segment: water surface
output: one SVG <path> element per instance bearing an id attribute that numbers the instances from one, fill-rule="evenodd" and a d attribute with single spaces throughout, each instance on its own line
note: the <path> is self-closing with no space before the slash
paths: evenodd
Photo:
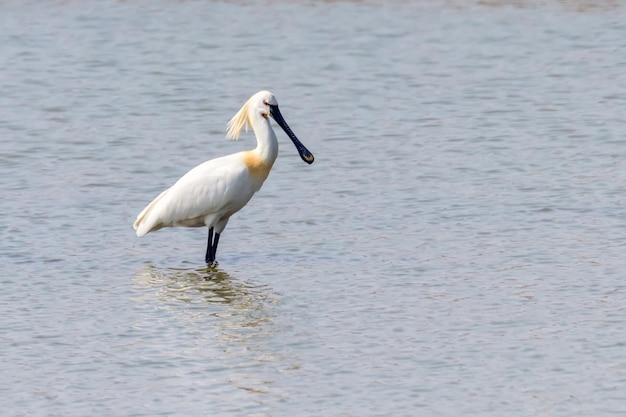
<path id="1" fill-rule="evenodd" d="M 554 2 L 505 4 L 501 2 L 51 2 L 46 4 L 10 1 L 0 4 L 2 51 L 0 66 L 0 284 L 0 375 L 0 407 L 11 416 L 415 416 L 606 416 L 626 413 L 625 294 L 625 190 L 626 14 L 612 3 Z M 287 122 L 317 158 L 311 167 L 303 163 L 282 131 L 280 155 L 262 191 L 230 222 L 221 239 L 216 268 L 204 265 L 204 229 L 166 229 L 137 240 L 130 225 L 143 206 L 188 170 L 204 160 L 253 147 L 251 134 L 238 143 L 224 140 L 226 123 L 249 96 L 263 88 L 275 92 Z"/>

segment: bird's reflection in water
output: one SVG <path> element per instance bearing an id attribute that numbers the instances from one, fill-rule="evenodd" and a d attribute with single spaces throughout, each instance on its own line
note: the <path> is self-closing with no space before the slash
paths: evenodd
<path id="1" fill-rule="evenodd" d="M 238 279 L 225 271 L 214 267 L 196 269 L 178 268 L 161 269 L 154 266 L 143 266 L 134 277 L 134 286 L 137 291 L 133 300 L 145 308 L 146 315 L 137 327 L 155 335 L 162 355 L 178 357 L 183 353 L 189 355 L 187 363 L 210 367 L 209 371 L 203 372 L 207 377 L 225 380 L 227 385 L 233 385 L 240 390 L 251 393 L 277 394 L 276 390 L 270 390 L 273 379 L 266 374 L 277 374 L 274 369 L 293 368 L 290 360 L 270 345 L 277 333 L 272 323 L 273 307 L 277 300 L 268 287 L 255 285 Z"/>
<path id="2" fill-rule="evenodd" d="M 134 278 L 136 288 L 152 288 L 157 290 L 156 297 L 167 305 L 184 303 L 187 307 L 179 312 L 189 315 L 188 319 L 195 321 L 208 314 L 223 319 L 215 322 L 217 326 L 222 326 L 226 329 L 246 329 L 256 328 L 271 321 L 270 305 L 276 302 L 269 292 L 269 288 L 238 280 L 225 271 L 213 266 L 195 269 L 181 268 L 160 269 L 149 265 L 142 267 Z M 151 294 L 143 294 L 140 298 L 155 297 Z"/>

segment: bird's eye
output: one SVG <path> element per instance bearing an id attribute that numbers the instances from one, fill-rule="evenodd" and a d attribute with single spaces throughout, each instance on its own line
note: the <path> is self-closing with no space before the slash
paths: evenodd
<path id="1" fill-rule="evenodd" d="M 265 105 L 269 105 L 268 101 L 266 100 L 264 100 L 263 103 Z"/>

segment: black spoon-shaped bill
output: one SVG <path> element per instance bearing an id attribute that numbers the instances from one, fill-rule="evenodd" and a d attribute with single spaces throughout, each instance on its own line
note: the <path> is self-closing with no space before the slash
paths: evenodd
<path id="1" fill-rule="evenodd" d="M 302 160 L 311 165 L 314 161 L 314 157 L 312 153 L 303 145 L 290 128 L 284 119 L 282 115 L 279 110 L 278 106 L 270 105 L 270 116 L 274 119 L 290 138 L 294 144 L 299 153 Z"/>

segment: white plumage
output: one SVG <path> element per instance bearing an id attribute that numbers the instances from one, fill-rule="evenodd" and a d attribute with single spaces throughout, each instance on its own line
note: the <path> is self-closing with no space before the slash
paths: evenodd
<path id="1" fill-rule="evenodd" d="M 269 173 L 278 153 L 278 144 L 276 136 L 269 122 L 269 116 L 275 119 L 291 139 L 304 161 L 310 164 L 314 161 L 314 157 L 295 136 L 281 115 L 274 95 L 267 91 L 260 91 L 251 97 L 231 120 L 228 125 L 227 138 L 238 139 L 242 130 L 252 127 L 258 143 L 255 149 L 241 152 L 207 161 L 195 167 L 177 181 L 174 185 L 157 196 L 138 216 L 133 226 L 139 237 L 165 227 L 198 227 L 205 226 L 209 228 L 209 236 L 205 261 L 214 262 L 219 237 L 231 216 L 245 206 L 251 198 L 261 187 Z"/>

